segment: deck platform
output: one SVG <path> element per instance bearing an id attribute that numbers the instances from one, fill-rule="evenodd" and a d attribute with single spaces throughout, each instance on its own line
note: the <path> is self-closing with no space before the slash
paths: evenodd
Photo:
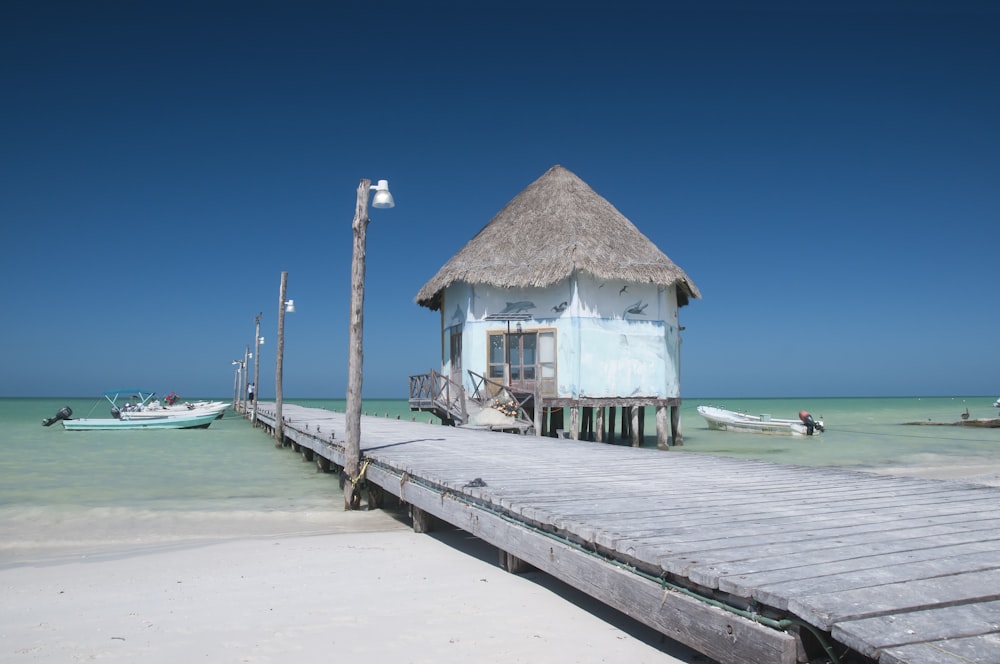
<path id="1" fill-rule="evenodd" d="M 532 565 L 722 663 L 875 662 L 882 664 L 959 664 L 1000 662 L 1000 488 L 955 482 L 877 475 L 830 468 L 809 468 L 672 451 L 478 431 L 433 424 L 364 416 L 360 430 L 367 481 L 411 505 L 415 528 L 428 529 L 437 517 L 497 546 L 501 565 L 514 572 Z M 343 413 L 283 404 L 285 442 L 325 468 L 342 466 L 345 418 Z M 259 403 L 256 423 L 273 431 L 274 405 Z"/>

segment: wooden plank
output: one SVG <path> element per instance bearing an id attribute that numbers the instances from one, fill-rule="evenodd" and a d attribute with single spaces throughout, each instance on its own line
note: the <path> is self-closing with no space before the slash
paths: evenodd
<path id="1" fill-rule="evenodd" d="M 632 541 L 636 554 L 650 560 L 656 560 L 720 548 L 745 547 L 750 554 L 750 549 L 783 543 L 790 545 L 790 550 L 807 548 L 801 541 L 819 541 L 829 546 L 847 537 L 854 538 L 859 535 L 866 536 L 871 540 L 888 539 L 893 531 L 902 530 L 909 536 L 913 529 L 926 528 L 930 531 L 935 525 L 948 526 L 958 530 L 967 529 L 976 523 L 978 519 L 969 519 L 963 515 L 946 516 L 918 519 L 898 519 L 890 523 L 878 522 L 837 526 L 807 527 L 796 529 L 762 528 L 760 534 L 742 533 L 729 538 L 725 537 L 722 524 L 713 532 L 697 540 L 697 534 L 670 533 L 668 542 L 659 537 L 638 538 Z"/>
<path id="2" fill-rule="evenodd" d="M 925 510 L 915 509 L 905 512 L 905 519 L 899 511 L 888 509 L 872 513 L 851 513 L 844 515 L 813 514 L 806 512 L 795 515 L 754 515 L 738 514 L 729 520 L 722 515 L 713 518 L 711 523 L 700 522 L 692 524 L 681 518 L 680 524 L 660 525 L 653 519 L 633 520 L 618 519 L 608 520 L 602 515 L 571 515 L 576 520 L 589 522 L 599 529 L 605 524 L 613 532 L 604 532 L 604 546 L 617 547 L 623 542 L 633 545 L 668 534 L 673 542 L 688 542 L 707 541 L 711 538 L 703 536 L 706 527 L 726 523 L 727 539 L 765 534 L 773 535 L 772 539 L 776 541 L 779 535 L 791 535 L 793 539 L 835 536 L 845 522 L 855 527 L 877 527 L 890 526 L 889 530 L 904 528 L 907 524 L 973 522 L 984 519 L 985 508 L 996 506 L 996 500 L 983 504 L 969 503 L 954 507 L 935 506 Z M 556 518 L 571 518 L 560 513 Z"/>
<path id="3" fill-rule="evenodd" d="M 952 523 L 945 526 L 917 526 L 883 533 L 874 541 L 870 532 L 860 532 L 848 537 L 804 539 L 762 544 L 749 548 L 744 544 L 676 554 L 671 565 L 701 584 L 722 589 L 740 595 L 746 595 L 750 588 L 760 588 L 808 577 L 812 569 L 817 576 L 856 571 L 860 568 L 877 565 L 880 558 L 901 552 L 917 552 L 972 542 L 985 543 L 979 550 L 992 550 L 1000 544 L 995 541 L 995 529 L 1000 526 L 999 519 L 988 519 L 981 521 Z M 918 553 L 911 556 L 911 560 L 924 557 Z"/>
<path id="4" fill-rule="evenodd" d="M 952 605 L 989 602 L 1000 599 L 1000 568 L 980 571 L 954 573 L 935 577 L 876 584 L 870 586 L 828 593 L 796 597 L 788 602 L 789 610 L 821 629 L 829 630 L 837 623 L 903 611 L 912 611 Z"/>
<path id="5" fill-rule="evenodd" d="M 969 664 L 969 662 L 994 662 L 1000 659 L 1000 634 L 993 633 L 964 638 L 948 639 L 883 649 L 879 658 L 879 664 L 907 664 L 919 662 L 921 664 Z"/>
<path id="6" fill-rule="evenodd" d="M 727 577 L 719 581 L 719 588 L 741 596 L 752 595 L 756 600 L 769 604 L 775 596 L 797 596 L 852 589 L 869 585 L 967 571 L 1000 567 L 1000 540 L 979 541 L 985 534 L 963 536 L 972 540 L 961 544 L 947 545 L 919 538 L 908 544 L 897 543 L 895 552 L 888 546 L 881 546 L 877 552 L 868 547 L 869 555 L 855 557 L 844 551 L 824 561 L 820 556 L 797 556 L 794 566 L 754 573 L 750 572 L 739 575 L 733 581 Z M 790 564 L 777 557 L 771 565 Z M 861 553 L 866 547 L 852 547 L 851 552 Z M 692 572 L 691 579 L 697 579 L 698 574 Z"/>
<path id="7" fill-rule="evenodd" d="M 1000 600 L 975 604 L 963 605 L 900 613 L 842 622 L 834 626 L 831 634 L 836 640 L 869 657 L 875 657 L 884 651 L 892 651 L 899 664 L 924 664 L 922 659 L 900 659 L 905 653 L 902 647 L 927 643 L 946 642 L 967 638 L 975 639 L 974 648 L 980 643 L 994 642 L 1000 623 Z M 990 664 L 998 661 L 998 650 L 991 650 L 970 656 L 963 664 L 970 662 Z M 991 636 L 981 641 L 977 637 Z"/>

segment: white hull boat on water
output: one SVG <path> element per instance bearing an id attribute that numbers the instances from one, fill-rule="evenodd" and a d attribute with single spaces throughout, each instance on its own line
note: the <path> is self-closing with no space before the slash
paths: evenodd
<path id="1" fill-rule="evenodd" d="M 709 429 L 742 433 L 752 433 L 774 435 L 808 436 L 825 430 L 823 422 L 815 420 L 807 411 L 800 411 L 798 419 L 789 419 L 773 418 L 769 415 L 750 415 L 711 406 L 698 406 L 697 411 L 707 421 Z"/>
<path id="2" fill-rule="evenodd" d="M 155 392 L 139 389 L 106 391 L 103 396 L 111 406 L 111 418 L 72 418 L 72 410 L 68 407 L 61 408 L 54 417 L 42 421 L 43 426 L 48 426 L 61 420 L 66 430 L 169 429 L 207 428 L 213 421 L 222 418 L 229 403 L 220 401 L 177 404 L 175 395 L 171 394 L 165 406 L 154 400 Z"/>
<path id="3" fill-rule="evenodd" d="M 169 405 L 161 405 L 155 400 L 140 410 L 122 411 L 122 416 L 131 419 L 141 419 L 165 417 L 182 417 L 205 414 L 214 414 L 218 420 L 223 417 L 230 403 L 221 401 L 203 402 L 197 402 Z"/>
<path id="4" fill-rule="evenodd" d="M 201 414 L 132 418 L 125 414 L 121 419 L 109 418 L 92 418 L 66 419 L 62 420 L 64 428 L 68 430 L 126 430 L 149 429 L 183 429 L 208 428 L 217 418 L 217 414 L 209 412 Z"/>

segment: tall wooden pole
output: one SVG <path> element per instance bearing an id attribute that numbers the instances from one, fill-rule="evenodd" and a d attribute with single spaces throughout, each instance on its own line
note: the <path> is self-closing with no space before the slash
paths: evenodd
<path id="1" fill-rule="evenodd" d="M 242 365 L 244 369 L 244 373 L 241 382 L 241 399 L 243 402 L 243 407 L 244 417 L 247 413 L 247 398 L 248 392 L 247 387 L 249 380 L 249 366 L 248 368 L 250 350 L 248 345 L 246 345 Z"/>
<path id="2" fill-rule="evenodd" d="M 255 318 L 255 335 L 254 358 L 254 378 L 253 382 L 254 386 L 253 408 L 253 412 L 251 420 L 253 426 L 256 422 L 256 402 L 259 398 L 259 358 L 260 336 L 260 322 L 262 311 Z"/>
<path id="3" fill-rule="evenodd" d="M 275 387 L 276 392 L 275 415 L 275 426 L 274 431 L 276 447 L 283 447 L 282 394 L 283 358 L 284 334 L 284 321 L 287 280 L 288 272 L 282 272 L 280 285 L 278 315 L 277 347 Z"/>
<path id="4" fill-rule="evenodd" d="M 350 311 L 348 375 L 346 402 L 346 443 L 344 451 L 345 458 L 343 476 L 345 510 L 355 509 L 359 504 L 359 496 L 355 484 L 358 479 L 360 459 L 360 425 L 363 372 L 363 316 L 366 249 L 366 230 L 369 222 L 368 211 L 368 201 L 371 188 L 370 180 L 361 178 L 357 192 L 356 211 L 353 222 L 352 285 Z"/>
<path id="5" fill-rule="evenodd" d="M 238 395 L 239 375 L 239 371 L 238 362 L 235 361 L 232 363 L 234 367 L 234 384 L 233 407 L 235 411 L 238 406 Z"/>

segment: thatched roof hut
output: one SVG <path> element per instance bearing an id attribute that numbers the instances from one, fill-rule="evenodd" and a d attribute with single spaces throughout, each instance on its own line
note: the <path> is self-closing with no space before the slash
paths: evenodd
<path id="1" fill-rule="evenodd" d="M 421 288 L 415 299 L 418 304 L 434 310 L 440 309 L 443 291 L 454 282 L 488 285 L 501 288 L 547 287 L 569 277 L 576 271 L 589 273 L 600 279 L 652 284 L 665 287 L 677 286 L 678 306 L 684 306 L 692 298 L 700 298 L 700 293 L 689 277 L 612 205 L 566 168 L 556 164 L 513 199 Z"/>

